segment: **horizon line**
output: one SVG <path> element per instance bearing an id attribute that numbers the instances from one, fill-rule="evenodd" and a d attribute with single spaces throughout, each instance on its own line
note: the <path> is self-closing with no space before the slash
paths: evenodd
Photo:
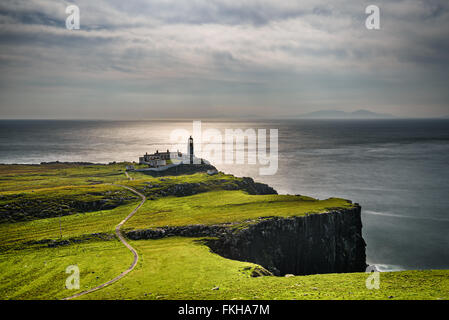
<path id="1" fill-rule="evenodd" d="M 349 118 L 341 117 L 296 117 L 274 118 L 247 118 L 243 117 L 229 118 L 191 118 L 147 118 L 143 119 L 133 118 L 125 118 L 127 119 L 119 118 L 72 118 L 0 118 L 0 121 L 118 121 L 189 121 L 198 121 L 196 120 L 205 121 L 263 121 L 308 120 L 404 120 L 411 119 L 409 120 L 418 119 L 447 119 L 448 116 L 395 116 L 391 117 L 365 117 L 355 118 L 347 117 Z"/>

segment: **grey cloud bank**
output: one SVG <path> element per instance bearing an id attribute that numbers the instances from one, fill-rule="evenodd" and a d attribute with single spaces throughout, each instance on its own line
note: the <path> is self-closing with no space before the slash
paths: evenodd
<path id="1" fill-rule="evenodd" d="M 447 89 L 449 65 L 449 6 L 446 1 L 282 1 L 193 1 L 17 1 L 3 1 L 0 5 L 0 118 L 195 118 L 221 116 L 272 118 L 292 117 L 322 109 L 356 110 L 361 108 L 403 116 L 439 116 L 449 113 L 449 94 Z M 365 8 L 372 3 L 381 8 L 381 30 L 366 30 L 365 25 Z M 65 9 L 70 3 L 79 6 L 81 13 L 81 30 L 65 29 Z"/>

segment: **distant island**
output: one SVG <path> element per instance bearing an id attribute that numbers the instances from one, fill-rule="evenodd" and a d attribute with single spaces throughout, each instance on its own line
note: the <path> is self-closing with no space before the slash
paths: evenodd
<path id="1" fill-rule="evenodd" d="M 322 110 L 303 114 L 298 117 L 308 119 L 392 119 L 396 118 L 394 115 L 386 113 L 378 113 L 367 110 L 362 109 L 352 112 L 348 112 L 337 110 Z"/>

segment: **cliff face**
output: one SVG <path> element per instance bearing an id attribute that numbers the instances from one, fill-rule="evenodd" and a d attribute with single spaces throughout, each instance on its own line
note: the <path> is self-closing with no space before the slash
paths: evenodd
<path id="1" fill-rule="evenodd" d="M 209 241 L 209 245 L 213 251 L 227 258 L 253 262 L 261 265 L 276 275 L 282 275 L 289 274 L 300 275 L 330 273 L 357 272 L 365 271 L 366 266 L 365 243 L 361 231 L 362 227 L 360 211 L 360 206 L 356 208 L 320 214 L 314 214 L 303 217 L 279 218 L 264 220 L 230 236 L 223 236 L 215 240 Z"/>
<path id="2" fill-rule="evenodd" d="M 212 251 L 224 257 L 236 260 L 254 262 L 264 267 L 276 275 L 294 274 L 300 275 L 330 273 L 359 272 L 365 271 L 366 266 L 365 243 L 362 237 L 361 208 L 357 206 L 351 209 L 337 210 L 321 214 L 313 214 L 306 216 L 283 218 L 264 218 L 252 223 L 246 228 L 242 230 L 233 230 L 229 225 L 207 226 L 203 225 L 161 228 L 154 230 L 140 230 L 128 232 L 127 236 L 133 240 L 142 239 L 155 239 L 167 236 L 188 236 L 192 237 L 205 236 L 218 238 L 206 242 Z"/>
<path id="3" fill-rule="evenodd" d="M 192 174 L 200 172 L 205 172 L 208 170 L 215 170 L 217 169 L 213 166 L 208 164 L 197 164 L 193 165 L 187 164 L 179 164 L 179 165 L 172 167 L 162 171 L 141 171 L 141 173 L 155 177 L 161 177 L 170 175 L 171 176 L 176 176 L 181 175 Z"/>
<path id="4" fill-rule="evenodd" d="M 215 190 L 242 190 L 251 195 L 258 195 L 277 194 L 277 191 L 268 185 L 263 183 L 255 182 L 252 178 L 246 177 L 230 180 L 225 178 L 219 179 L 205 180 L 204 182 L 188 183 L 190 182 L 163 185 L 156 183 L 147 183 L 142 187 L 137 187 L 138 191 L 146 195 L 150 200 L 161 197 L 170 196 L 175 196 L 179 197 L 188 196 Z M 195 172 L 202 172 L 211 168 L 215 170 L 215 167 L 208 165 L 181 165 L 169 169 L 177 168 L 180 170 L 198 170 Z M 168 173 L 164 171 L 166 175 Z"/>
<path id="5" fill-rule="evenodd" d="M 111 210 L 130 201 L 137 199 L 135 195 L 133 195 L 127 191 L 113 191 L 97 192 L 89 191 L 85 194 L 65 195 L 57 195 L 50 197 L 45 193 L 41 194 L 37 192 L 32 195 L 17 194 L 5 195 L 0 195 L 0 224 L 3 223 L 25 221 L 55 217 L 102 210 Z"/>

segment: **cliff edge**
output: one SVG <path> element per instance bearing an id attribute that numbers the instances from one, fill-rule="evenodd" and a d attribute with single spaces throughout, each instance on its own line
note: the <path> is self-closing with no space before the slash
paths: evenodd
<path id="1" fill-rule="evenodd" d="M 361 272 L 365 271 L 366 265 L 365 242 L 362 236 L 361 207 L 355 204 L 353 208 L 335 209 L 328 212 L 289 217 L 265 217 L 239 224 L 199 225 L 165 227 L 161 228 L 129 231 L 127 235 L 131 240 L 146 239 L 156 239 L 173 236 L 196 237 L 214 237 L 205 241 L 212 251 L 226 258 L 259 264 L 274 274 L 280 276 L 287 274 L 302 275 L 330 273 Z"/>

